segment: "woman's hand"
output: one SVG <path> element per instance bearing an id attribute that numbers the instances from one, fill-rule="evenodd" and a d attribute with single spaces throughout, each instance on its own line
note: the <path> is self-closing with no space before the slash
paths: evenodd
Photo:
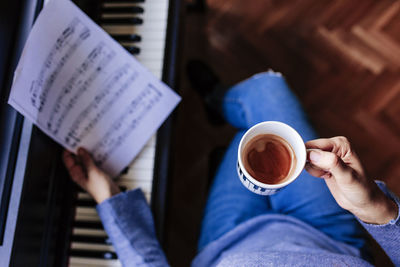
<path id="1" fill-rule="evenodd" d="M 382 192 L 373 180 L 366 177 L 360 162 L 356 154 L 352 150 L 348 141 L 345 137 L 336 137 L 328 139 L 318 139 L 306 142 L 308 161 L 306 165 L 306 169 L 311 175 L 323 178 L 336 201 L 343 208 L 351 212 L 361 220 L 367 223 L 378 224 L 384 224 L 396 218 L 398 209 L 396 204 Z"/>
<path id="2" fill-rule="evenodd" d="M 81 187 L 89 193 L 94 198 L 97 203 L 100 203 L 106 199 L 120 192 L 118 186 L 114 183 L 110 177 L 96 166 L 90 154 L 84 148 L 79 148 L 78 155 L 74 155 L 74 154 L 66 150 L 63 153 L 63 160 L 66 167 L 73 181 L 77 183 Z"/>

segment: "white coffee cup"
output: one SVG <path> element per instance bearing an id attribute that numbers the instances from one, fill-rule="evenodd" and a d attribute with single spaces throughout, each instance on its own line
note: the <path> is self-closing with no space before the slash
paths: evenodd
<path id="1" fill-rule="evenodd" d="M 242 137 L 238 149 L 238 155 L 237 170 L 240 180 L 245 187 L 254 193 L 261 195 L 270 195 L 274 194 L 295 180 L 300 174 L 305 166 L 306 158 L 306 148 L 303 140 L 296 130 L 284 123 L 276 121 L 266 121 L 257 124 L 250 128 Z M 242 161 L 242 153 L 247 143 L 255 137 L 262 134 L 272 134 L 282 138 L 292 147 L 296 159 L 294 162 L 295 166 L 292 166 L 292 170 L 287 178 L 282 181 L 282 183 L 274 184 L 268 184 L 262 183 L 251 176 L 247 170 L 246 170 Z"/>

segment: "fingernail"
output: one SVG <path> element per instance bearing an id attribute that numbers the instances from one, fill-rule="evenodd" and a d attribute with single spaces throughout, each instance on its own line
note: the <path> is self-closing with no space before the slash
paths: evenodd
<path id="1" fill-rule="evenodd" d="M 311 151 L 309 157 L 311 161 L 316 163 L 317 162 L 319 161 L 321 157 L 320 153 L 319 153 L 315 151 Z"/>

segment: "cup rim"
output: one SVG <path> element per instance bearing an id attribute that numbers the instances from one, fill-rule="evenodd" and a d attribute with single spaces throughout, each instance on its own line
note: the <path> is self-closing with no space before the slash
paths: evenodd
<path id="1" fill-rule="evenodd" d="M 246 132 L 242 137 L 239 144 L 238 151 L 238 158 L 239 166 L 244 175 L 254 184 L 260 187 L 265 188 L 272 189 L 276 189 L 284 187 L 294 181 L 300 174 L 304 168 L 306 161 L 306 149 L 304 141 L 298 132 L 294 128 L 287 124 L 279 121 L 265 121 L 256 124 L 249 128 Z M 244 167 L 240 153 L 242 149 L 243 144 L 243 140 L 251 133 L 254 128 L 258 127 L 265 124 L 274 124 L 282 126 L 287 128 L 294 133 L 295 136 L 299 138 L 302 142 L 301 143 L 302 149 L 301 149 L 304 153 L 304 157 L 302 157 L 301 162 L 297 161 L 297 165 L 301 166 L 297 172 L 293 173 L 291 178 L 282 183 L 276 184 L 268 184 L 260 182 L 250 175 Z"/>

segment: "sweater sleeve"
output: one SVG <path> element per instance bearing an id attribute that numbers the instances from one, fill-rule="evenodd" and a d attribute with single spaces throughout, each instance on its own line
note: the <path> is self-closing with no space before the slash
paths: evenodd
<path id="1" fill-rule="evenodd" d="M 104 227 L 112 242 L 120 261 L 125 267 L 132 266 L 168 266 L 168 263 L 155 234 L 154 221 L 149 207 L 141 190 L 137 189 L 127 192 L 123 192 L 108 199 L 99 204 L 96 208 Z"/>
<path id="2" fill-rule="evenodd" d="M 365 223 L 359 220 L 363 226 L 372 236 L 378 243 L 390 258 L 395 266 L 400 266 L 400 252 L 399 248 L 400 240 L 400 202 L 398 197 L 388 189 L 384 183 L 380 181 L 377 181 L 378 186 L 380 187 L 382 191 L 396 203 L 398 210 L 398 214 L 396 218 L 388 223 L 383 225 L 378 225 Z"/>

